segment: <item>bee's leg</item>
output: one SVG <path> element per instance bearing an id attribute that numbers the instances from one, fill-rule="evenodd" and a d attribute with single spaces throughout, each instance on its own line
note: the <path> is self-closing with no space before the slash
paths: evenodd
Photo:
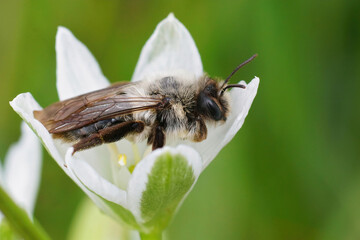
<path id="1" fill-rule="evenodd" d="M 207 137 L 207 128 L 205 123 L 203 119 L 199 117 L 199 118 L 196 119 L 196 125 L 195 132 L 193 137 L 193 141 L 198 142 L 200 142 L 206 139 Z"/>
<path id="2" fill-rule="evenodd" d="M 115 142 L 121 139 L 127 135 L 131 133 L 139 133 L 143 131 L 145 125 L 144 122 L 138 121 L 131 121 L 127 122 L 124 122 L 111 126 L 105 128 L 100 130 L 96 133 L 94 133 L 82 139 L 77 143 L 73 145 L 74 150 L 73 154 L 78 151 L 88 149 L 100 145 L 104 143 L 108 143 Z"/>
<path id="3" fill-rule="evenodd" d="M 158 125 L 153 128 L 151 133 L 148 139 L 148 144 L 152 144 L 152 150 L 154 150 L 163 147 L 165 144 L 165 135 L 164 130 L 162 126 L 161 126 Z"/>

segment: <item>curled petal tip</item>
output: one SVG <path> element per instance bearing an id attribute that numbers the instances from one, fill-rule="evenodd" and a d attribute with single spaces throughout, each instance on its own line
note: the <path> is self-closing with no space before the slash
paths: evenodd
<path id="1" fill-rule="evenodd" d="M 69 31 L 66 27 L 62 26 L 58 26 L 57 31 L 57 33 L 64 31 L 70 32 Z"/>
<path id="2" fill-rule="evenodd" d="M 170 14 L 169 12 L 169 16 L 168 14 L 167 20 L 175 20 L 176 18 L 173 12 L 171 12 Z"/>
<path id="3" fill-rule="evenodd" d="M 174 14 L 170 13 L 167 18 L 166 18 L 158 24 L 154 32 L 146 43 L 141 52 L 139 60 L 136 66 L 132 81 L 138 81 L 146 78 L 149 74 L 160 73 L 167 73 L 177 71 L 184 71 L 199 77 L 203 75 L 203 69 L 200 56 L 194 41 L 189 32 L 182 23 L 175 18 Z"/>
<path id="4" fill-rule="evenodd" d="M 256 75 L 253 80 L 249 83 L 249 85 L 258 86 L 260 81 L 260 80 Z"/>
<path id="5" fill-rule="evenodd" d="M 74 37 L 70 30 L 67 28 L 63 26 L 58 26 L 56 36 L 57 43 L 60 43 L 58 42 L 64 38 L 73 37 Z"/>

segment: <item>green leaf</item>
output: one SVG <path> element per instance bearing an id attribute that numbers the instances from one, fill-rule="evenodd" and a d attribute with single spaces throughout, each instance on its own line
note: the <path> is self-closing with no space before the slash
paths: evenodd
<path id="1" fill-rule="evenodd" d="M 38 223 L 31 220 L 25 211 L 16 204 L 2 187 L 0 185 L 0 210 L 4 215 L 8 223 L 11 227 L 14 230 L 25 239 L 47 240 L 50 239 L 46 233 Z"/>
<path id="2" fill-rule="evenodd" d="M 148 176 L 148 180 L 145 191 L 143 192 L 141 200 L 141 215 L 143 220 L 145 220 L 144 226 L 152 230 L 151 232 L 161 231 L 166 228 L 178 206 L 195 181 L 195 176 L 192 168 L 188 163 L 185 157 L 180 154 L 172 155 L 168 152 L 166 152 L 157 158 L 151 171 Z"/>

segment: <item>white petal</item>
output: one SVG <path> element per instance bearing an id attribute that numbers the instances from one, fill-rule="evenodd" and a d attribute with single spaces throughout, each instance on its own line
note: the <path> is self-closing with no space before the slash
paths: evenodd
<path id="1" fill-rule="evenodd" d="M 195 178 L 194 184 L 195 183 L 202 170 L 202 163 L 200 155 L 196 151 L 190 147 L 184 145 L 180 145 L 176 148 L 166 147 L 155 150 L 139 163 L 136 167 L 129 182 L 128 191 L 128 198 L 127 200 L 129 209 L 131 210 L 138 222 L 142 222 L 141 209 L 141 201 L 143 193 L 146 189 L 148 181 L 148 176 L 151 172 L 154 165 L 159 156 L 167 152 L 173 155 L 181 154 L 187 161 L 188 165 L 192 167 Z M 187 194 L 182 198 L 185 199 Z M 188 193 L 192 190 L 190 189 Z"/>
<path id="2" fill-rule="evenodd" d="M 79 180 L 69 169 L 65 167 L 65 155 L 68 148 L 66 145 L 54 140 L 43 125 L 39 121 L 34 118 L 33 113 L 34 110 L 41 110 L 41 108 L 37 102 L 34 99 L 30 93 L 24 93 L 18 95 L 10 104 L 13 108 L 23 119 L 32 129 L 40 139 L 45 147 L 49 153 L 56 161 L 66 174 L 70 176 L 73 180 L 94 202 L 97 206 L 109 215 L 116 218 L 117 216 L 108 206 L 105 202 L 92 192 L 87 189 Z"/>
<path id="3" fill-rule="evenodd" d="M 15 144 L 11 146 L 5 158 L 4 173 L 6 188 L 9 193 L 16 202 L 18 204 L 25 209 L 30 217 L 32 215 L 37 194 L 41 175 L 41 171 L 42 155 L 40 142 L 37 137 L 27 125 L 23 122 L 21 126 L 22 134 L 20 140 Z"/>
<path id="4" fill-rule="evenodd" d="M 116 204 L 121 204 L 124 198 L 123 194 L 125 191 L 119 189 L 113 188 L 109 182 L 105 179 L 98 175 L 90 165 L 82 159 L 76 158 L 75 160 L 72 155 L 73 149 L 69 148 L 66 154 L 65 162 L 68 170 L 67 173 L 72 179 L 88 196 L 101 210 L 109 216 L 120 221 L 126 221 L 126 219 L 122 219 L 123 215 L 119 216 L 118 210 L 116 210 L 105 201 L 113 202 Z M 75 165 L 80 162 L 80 167 L 84 167 L 80 173 L 81 177 L 75 174 L 80 172 L 75 173 L 74 169 L 77 170 L 79 166 L 74 167 L 74 161 Z M 98 191 L 97 185 L 105 185 L 105 188 Z M 78 152 L 77 157 L 81 156 Z M 98 180 L 101 182 L 96 182 Z M 85 181 L 83 181 L 85 177 Z M 90 185 L 86 185 L 86 183 Z M 94 185 L 96 186 L 94 189 Z"/>
<path id="5" fill-rule="evenodd" d="M 107 200 L 107 199 L 100 195 L 99 195 L 89 187 L 82 182 L 80 178 L 76 175 L 73 169 L 72 161 L 68 160 L 72 160 L 71 155 L 72 151 L 73 153 L 73 148 L 68 148 L 65 158 L 66 168 L 66 172 L 69 176 L 84 192 L 98 207 L 100 209 L 109 216 L 115 219 L 123 220 L 124 219 L 119 219 L 119 217 L 117 213 L 104 201 Z M 87 153 L 85 152 L 92 153 L 93 155 L 90 159 L 86 159 L 87 163 L 83 158 L 77 160 L 85 162 L 86 169 L 91 169 L 90 171 L 93 171 L 91 164 L 94 164 L 94 160 L 97 156 L 101 155 L 103 148 L 102 150 L 100 146 L 100 150 L 98 152 L 94 151 L 90 151 L 90 150 L 79 153 L 76 154 L 79 158 L 84 156 L 89 157 L 89 155 L 84 153 Z M 89 174 L 93 176 L 92 172 Z M 108 181 L 105 178 L 104 181 Z M 66 156 L 70 156 L 71 157 L 66 157 Z M 106 159 L 102 159 L 100 160 L 104 160 Z M 97 175 L 97 171 L 95 174 Z"/>
<path id="6" fill-rule="evenodd" d="M 193 74 L 198 77 L 203 75 L 203 69 L 201 59 L 195 43 L 190 34 L 183 24 L 176 19 L 172 13 L 165 19 L 159 23 L 151 37 L 146 43 L 142 50 L 133 76 L 131 81 L 137 81 L 143 79 L 150 74 L 161 72 L 184 71 Z"/>
<path id="7" fill-rule="evenodd" d="M 96 60 L 86 46 L 76 39 L 72 33 L 67 29 L 63 27 L 59 27 L 56 37 L 56 49 L 57 71 L 56 69 L 57 77 L 57 89 L 60 100 L 62 100 L 109 86 L 109 82 L 104 76 Z"/>
<path id="8" fill-rule="evenodd" d="M 79 159 L 77 154 L 73 155 L 72 154 L 73 149 L 71 147 L 66 154 L 66 163 L 68 167 L 80 181 L 86 187 L 91 191 L 109 201 L 113 202 L 122 206 L 126 208 L 126 191 L 122 190 L 104 178 L 94 169 L 85 161 L 83 159 Z M 100 161 L 103 159 L 97 159 Z"/>
<path id="9" fill-rule="evenodd" d="M 99 175 L 108 180 L 111 181 L 113 177 L 112 176 L 112 166 L 110 162 L 111 161 L 111 157 L 109 149 L 107 145 L 106 144 L 93 148 L 89 149 L 85 151 L 81 151 L 76 153 L 77 158 L 81 159 L 86 161 L 87 164 L 94 169 L 96 169 L 96 171 Z"/>
<path id="10" fill-rule="evenodd" d="M 42 109 L 32 96 L 30 93 L 23 93 L 15 97 L 13 101 L 9 102 L 12 107 L 23 119 L 31 128 L 41 140 L 44 146 L 51 155 L 65 172 L 67 172 L 67 170 L 64 166 L 65 149 L 65 145 L 62 145 L 57 142 L 55 142 L 49 133 L 43 125 L 39 121 L 34 118 L 33 111 Z"/>
<path id="11" fill-rule="evenodd" d="M 1 160 L 0 158 L 0 183 L 1 187 L 4 181 L 4 171 Z"/>
<path id="12" fill-rule="evenodd" d="M 246 89 L 237 89 L 235 88 L 231 90 L 231 112 L 229 117 L 224 125 L 219 126 L 209 129 L 207 139 L 199 143 L 193 144 L 192 145 L 200 154 L 202 156 L 204 164 L 204 168 L 211 162 L 225 145 L 232 139 L 242 126 L 250 108 L 253 101 L 256 95 L 259 83 L 259 78 L 255 77 L 247 86 Z M 246 85 L 246 83 L 242 81 L 241 83 Z"/>

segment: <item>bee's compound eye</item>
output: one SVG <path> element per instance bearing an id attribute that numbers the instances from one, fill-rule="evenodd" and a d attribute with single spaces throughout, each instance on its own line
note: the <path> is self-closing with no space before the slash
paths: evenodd
<path id="1" fill-rule="evenodd" d="M 208 116 L 217 121 L 221 120 L 223 117 L 223 115 L 217 103 L 208 96 L 204 94 L 201 94 L 199 98 L 198 103 L 200 110 L 203 114 Z"/>
<path id="2" fill-rule="evenodd" d="M 210 104 L 208 106 L 209 111 L 212 118 L 217 121 L 222 119 L 222 113 L 219 107 L 215 102 L 211 100 Z"/>

